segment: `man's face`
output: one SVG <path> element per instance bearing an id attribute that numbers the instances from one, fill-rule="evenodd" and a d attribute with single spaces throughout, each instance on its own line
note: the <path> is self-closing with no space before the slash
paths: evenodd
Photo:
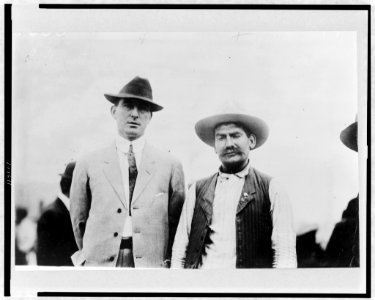
<path id="1" fill-rule="evenodd" d="M 242 170 L 246 165 L 248 158 L 250 149 L 254 148 L 256 144 L 256 137 L 252 134 L 248 137 L 246 133 L 243 128 L 233 123 L 219 125 L 215 130 L 215 151 L 218 155 L 219 158 L 222 163 L 224 170 L 236 172 Z"/>
<path id="2" fill-rule="evenodd" d="M 142 136 L 151 119 L 152 115 L 150 110 L 150 106 L 136 100 L 126 99 L 127 100 L 121 99 L 117 105 L 112 106 L 111 111 L 113 118 L 116 120 L 119 134 L 124 138 L 131 141 L 137 139 Z"/>

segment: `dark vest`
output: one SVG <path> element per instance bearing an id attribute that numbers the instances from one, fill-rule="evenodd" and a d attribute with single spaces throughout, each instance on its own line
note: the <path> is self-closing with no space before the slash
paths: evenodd
<path id="1" fill-rule="evenodd" d="M 273 258 L 273 253 L 271 240 L 272 230 L 272 219 L 270 209 L 269 189 L 270 177 L 250 167 L 249 174 L 245 176 L 245 181 L 237 209 L 236 218 L 236 268 L 272 268 Z M 199 268 L 202 262 L 202 256 L 205 252 L 205 245 L 211 242 L 210 237 L 214 196 L 218 173 L 201 180 L 196 183 L 196 198 L 185 262 L 185 268 Z"/>

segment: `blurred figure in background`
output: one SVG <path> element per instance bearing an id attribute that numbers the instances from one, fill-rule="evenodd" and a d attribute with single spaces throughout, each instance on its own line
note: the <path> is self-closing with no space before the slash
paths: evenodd
<path id="1" fill-rule="evenodd" d="M 69 197 L 73 171 L 75 166 L 75 162 L 71 162 L 67 166 L 64 173 L 61 176 L 60 185 L 61 191 L 55 201 L 46 208 L 39 219 L 37 231 L 38 235 L 37 252 L 37 261 L 38 265 L 51 266 L 73 266 L 71 259 L 71 255 L 78 249 L 74 237 L 69 211 L 70 201 Z"/>
<path id="2" fill-rule="evenodd" d="M 35 265 L 36 263 L 35 253 L 36 231 L 36 223 L 32 218 L 28 216 L 28 209 L 19 207 L 16 210 L 16 227 L 15 232 L 16 236 L 15 251 L 15 265 Z"/>
<path id="3" fill-rule="evenodd" d="M 27 210 L 24 208 L 19 207 L 19 208 L 16 209 L 16 234 L 15 253 L 15 264 L 18 265 L 27 265 L 26 257 L 26 253 L 20 250 L 19 245 L 19 233 L 18 235 L 19 230 L 18 229 L 21 222 L 27 215 Z"/>
<path id="4" fill-rule="evenodd" d="M 297 256 L 298 268 L 314 268 L 325 267 L 325 254 L 324 247 L 319 243 L 318 238 L 319 227 L 314 225 L 306 231 L 298 235 L 296 241 L 296 248 Z"/>
<path id="5" fill-rule="evenodd" d="M 327 259 L 327 267 L 359 267 L 359 206 L 358 195 L 349 202 L 347 207 L 342 214 L 342 220 L 336 224 L 331 237 L 328 243 L 326 251 Z M 358 141 L 357 137 L 358 133 L 358 129 L 357 120 L 356 121 L 343 130 L 340 135 L 340 138 L 344 145 L 354 151 L 358 152 Z"/>

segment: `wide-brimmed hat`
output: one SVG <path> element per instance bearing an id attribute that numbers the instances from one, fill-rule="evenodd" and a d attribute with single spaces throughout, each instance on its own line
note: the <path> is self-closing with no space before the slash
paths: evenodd
<path id="1" fill-rule="evenodd" d="M 269 131 L 268 125 L 260 118 L 245 114 L 229 113 L 225 114 L 219 114 L 215 115 L 202 119 L 195 124 L 195 130 L 199 138 L 204 142 L 210 146 L 214 147 L 215 141 L 215 137 L 214 133 L 216 126 L 217 128 L 220 124 L 229 123 L 235 123 L 240 125 L 244 127 L 248 134 L 250 133 L 256 135 L 256 145 L 254 149 L 259 147 L 264 144 L 268 137 Z"/>
<path id="2" fill-rule="evenodd" d="M 60 173 L 59 175 L 63 178 L 72 180 L 73 173 L 75 166 L 76 163 L 75 162 L 71 162 L 67 164 L 66 168 L 64 173 Z"/>
<path id="3" fill-rule="evenodd" d="M 352 150 L 358 152 L 358 126 L 357 117 L 355 122 L 351 124 L 343 130 L 341 131 L 340 138 L 344 145 L 351 149 Z"/>
<path id="4" fill-rule="evenodd" d="M 116 103 L 122 99 L 135 99 L 142 102 L 149 104 L 151 111 L 159 111 L 163 109 L 163 107 L 157 104 L 153 101 L 151 85 L 147 79 L 143 78 L 137 76 L 128 83 L 120 90 L 118 94 L 104 94 L 105 98 L 112 103 Z"/>

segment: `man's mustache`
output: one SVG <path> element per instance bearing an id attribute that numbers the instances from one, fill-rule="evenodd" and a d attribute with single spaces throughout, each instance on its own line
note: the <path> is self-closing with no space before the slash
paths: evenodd
<path id="1" fill-rule="evenodd" d="M 223 155 L 224 153 L 224 155 L 231 154 L 239 154 L 243 153 L 238 149 L 233 147 L 229 147 L 225 148 Z"/>

